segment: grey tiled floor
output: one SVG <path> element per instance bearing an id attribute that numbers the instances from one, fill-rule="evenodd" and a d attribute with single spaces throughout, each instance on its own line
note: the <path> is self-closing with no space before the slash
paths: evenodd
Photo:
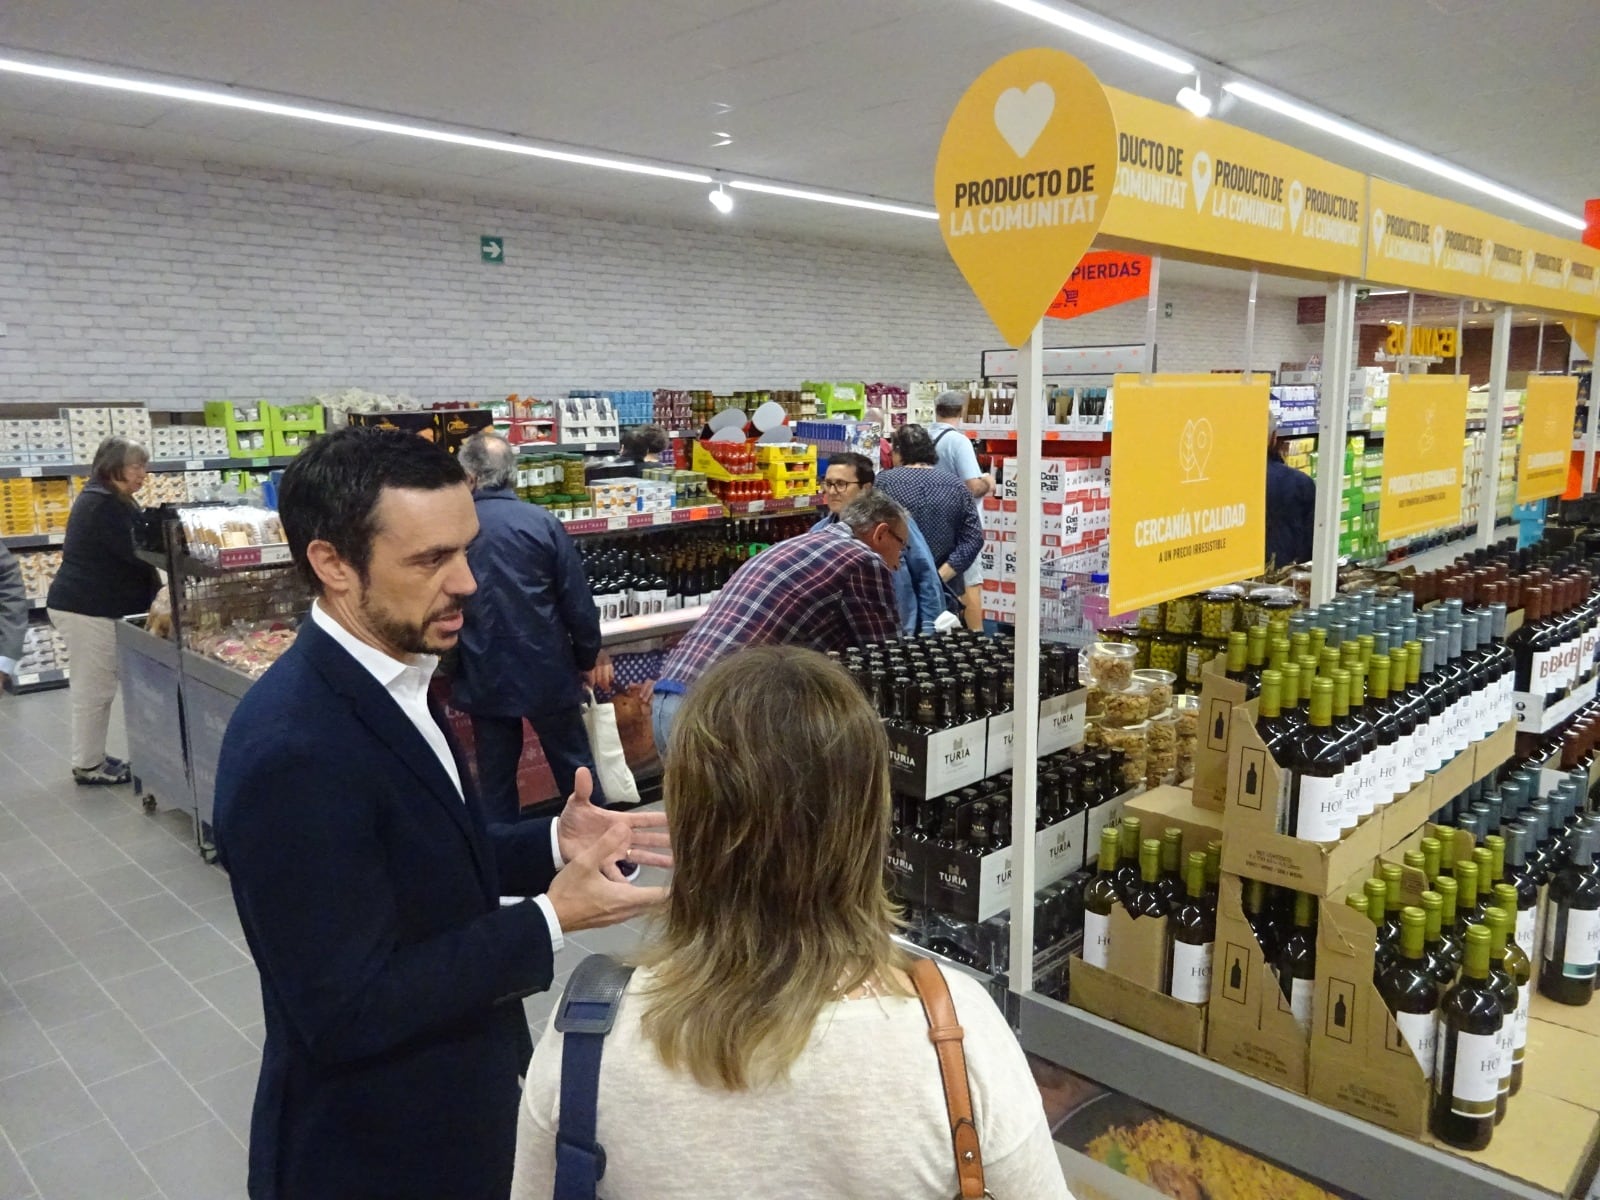
<path id="1" fill-rule="evenodd" d="M 0 1200 L 234 1200 L 245 1195 L 246 1141 L 263 1034 L 258 978 L 239 927 L 225 874 L 198 858 L 189 817 L 176 812 L 144 813 L 128 788 L 79 788 L 69 779 L 67 691 L 20 697 L 0 697 Z M 525 1004 L 537 1038 L 571 968 L 590 950 L 622 951 L 638 940 L 637 930 L 622 928 L 571 938 L 557 960 L 557 983 Z M 119 722 L 113 722 L 111 753 L 125 756 Z"/>

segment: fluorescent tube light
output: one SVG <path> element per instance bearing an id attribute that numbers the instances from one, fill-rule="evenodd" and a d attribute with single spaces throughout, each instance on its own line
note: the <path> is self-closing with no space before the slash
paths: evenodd
<path id="1" fill-rule="evenodd" d="M 734 207 L 734 198 L 726 193 L 723 187 L 720 185 L 709 193 L 708 198 L 710 203 L 717 212 L 725 216 L 730 214 Z"/>
<path id="2" fill-rule="evenodd" d="M 1177 94 L 1176 99 L 1179 105 L 1196 117 L 1205 118 L 1209 116 L 1213 107 L 1213 102 L 1210 97 L 1196 87 L 1184 86 Z"/>
<path id="3" fill-rule="evenodd" d="M 1554 206 L 1473 173 L 1444 160 L 1342 119 L 1326 114 L 1243 81 L 1232 81 L 1223 85 L 1228 93 L 1289 118 L 1483 194 L 1571 229 L 1584 230 L 1585 221 Z"/>
<path id="4" fill-rule="evenodd" d="M 1180 74 L 1193 74 L 1196 66 L 1185 59 L 1139 39 L 1076 14 L 1037 0 L 993 0 L 993 2 L 1024 15 L 1030 16 L 1152 64 Z"/>
<path id="5" fill-rule="evenodd" d="M 508 153 L 577 165 L 697 183 L 712 183 L 712 176 L 703 172 L 602 155 L 578 152 L 506 140 L 268 100 L 208 88 L 172 84 L 0 57 L 0 71 L 69 83 L 252 112 L 323 124 Z"/>
<path id="6" fill-rule="evenodd" d="M 727 186 L 735 189 L 770 195 L 919 218 L 937 220 L 937 211 L 880 201 L 838 193 L 833 193 L 736 179 L 729 181 Z"/>

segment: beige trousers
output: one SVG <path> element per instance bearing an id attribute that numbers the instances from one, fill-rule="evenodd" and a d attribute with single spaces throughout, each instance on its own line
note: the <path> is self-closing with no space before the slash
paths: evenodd
<path id="1" fill-rule="evenodd" d="M 49 609 L 49 618 L 66 642 L 69 660 L 72 727 L 71 732 L 71 766 L 88 770 L 98 766 L 105 760 L 108 728 L 118 688 L 118 666 L 114 620 Z"/>

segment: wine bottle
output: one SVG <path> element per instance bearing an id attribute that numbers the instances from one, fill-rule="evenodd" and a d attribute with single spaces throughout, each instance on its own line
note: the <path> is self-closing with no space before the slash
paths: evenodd
<path id="1" fill-rule="evenodd" d="M 1496 1106 L 1495 1123 L 1500 1124 L 1507 1111 L 1514 1055 L 1514 1047 L 1518 994 L 1515 979 L 1507 968 L 1505 958 L 1508 935 L 1513 923 L 1512 915 L 1494 904 L 1484 910 L 1484 922 L 1490 932 L 1489 982 L 1501 1004 L 1504 1017 L 1499 1037 L 1501 1057 Z"/>
<path id="2" fill-rule="evenodd" d="M 1600 877 L 1593 869 L 1598 834 L 1591 828 L 1580 827 L 1569 848 L 1569 863 L 1558 872 L 1549 885 L 1539 977 L 1539 992 L 1551 1000 L 1576 1007 L 1588 1004 L 1593 995 L 1597 960 L 1600 956 Z"/>
<path id="3" fill-rule="evenodd" d="M 1312 681 L 1312 700 L 1307 727 L 1295 741 L 1288 754 L 1291 777 L 1287 834 L 1305 840 L 1324 843 L 1339 841 L 1342 819 L 1338 790 L 1338 779 L 1345 766 L 1342 754 L 1342 740 L 1332 727 L 1334 681 L 1315 677 Z"/>
<path id="4" fill-rule="evenodd" d="M 1307 893 L 1297 891 L 1294 895 L 1293 926 L 1285 940 L 1275 962 L 1280 987 L 1295 1020 L 1302 1030 L 1309 1031 L 1312 1017 L 1312 1000 L 1315 984 L 1316 943 L 1315 916 L 1315 898 Z"/>
<path id="5" fill-rule="evenodd" d="M 1510 1094 L 1517 1095 L 1522 1083 L 1530 1012 L 1532 963 L 1514 936 L 1509 936 L 1505 947 L 1504 966 L 1516 985 L 1517 994 L 1512 1045 L 1513 1053 Z M 1513 913 L 1518 900 L 1518 890 L 1511 884 L 1497 883 L 1494 892 L 1499 908 Z"/>
<path id="6" fill-rule="evenodd" d="M 1492 1137 L 1500 1070 L 1498 1037 L 1504 1016 L 1501 1004 L 1489 981 L 1490 931 L 1481 925 L 1472 925 L 1466 933 L 1461 977 L 1445 996 L 1440 1006 L 1430 1129 L 1434 1136 L 1459 1149 L 1480 1150 L 1487 1147 Z"/>
<path id="7" fill-rule="evenodd" d="M 1378 874 L 1384 885 L 1385 892 L 1383 921 L 1378 926 L 1376 955 L 1381 962 L 1386 963 L 1392 959 L 1397 952 L 1401 928 L 1401 914 L 1403 907 L 1403 870 L 1398 864 L 1383 863 Z"/>
<path id="8" fill-rule="evenodd" d="M 1140 841 L 1138 852 L 1139 880 L 1124 898 L 1124 907 L 1132 918 L 1167 916 L 1167 910 L 1158 886 L 1160 871 L 1161 842 L 1157 839 L 1151 838 Z"/>
<path id="9" fill-rule="evenodd" d="M 1420 846 L 1423 857 L 1423 870 L 1426 881 L 1430 884 L 1436 879 L 1440 872 L 1442 846 L 1439 838 L 1432 836 L 1426 836 L 1421 839 Z"/>
<path id="10" fill-rule="evenodd" d="M 1470 858 L 1457 861 L 1454 877 L 1458 885 L 1456 905 L 1456 928 L 1464 947 L 1466 927 L 1478 922 L 1478 900 L 1479 880 L 1477 863 Z"/>
<path id="11" fill-rule="evenodd" d="M 1423 909 L 1407 906 L 1401 911 L 1401 931 L 1396 955 L 1376 976 L 1375 985 L 1427 1079 L 1431 1080 L 1436 1052 L 1436 1025 L 1441 986 L 1426 966 L 1425 951 L 1426 914 Z"/>
<path id="12" fill-rule="evenodd" d="M 1169 913 L 1182 902 L 1186 887 L 1184 859 L 1182 853 L 1183 830 L 1174 826 L 1166 829 L 1161 836 L 1161 872 L 1158 884 L 1164 905 Z"/>
<path id="13" fill-rule="evenodd" d="M 1141 819 L 1135 816 L 1124 816 L 1121 820 L 1118 860 L 1114 878 L 1119 897 L 1125 902 L 1139 882 L 1139 858 L 1141 839 Z"/>
<path id="14" fill-rule="evenodd" d="M 1220 868 L 1221 840 L 1213 840 L 1208 842 L 1205 853 L 1206 899 L 1214 914 L 1217 905 L 1220 889 Z"/>
<path id="15" fill-rule="evenodd" d="M 1205 901 L 1205 852 L 1195 851 L 1188 855 L 1185 868 L 1185 895 L 1171 912 L 1170 928 L 1172 945 L 1169 994 L 1177 999 L 1192 1003 L 1205 1003 L 1209 1000 L 1215 937 L 1215 912 Z"/>
<path id="16" fill-rule="evenodd" d="M 1110 914 L 1119 897 L 1113 878 L 1118 862 L 1119 832 L 1116 826 L 1109 825 L 1102 828 L 1097 873 L 1084 890 L 1084 932 L 1082 956 L 1085 962 L 1102 969 L 1106 969 L 1111 940 L 1110 933 Z"/>
<path id="17" fill-rule="evenodd" d="M 1244 915 L 1262 949 L 1264 961 L 1276 963 L 1281 944 L 1280 934 L 1267 909 L 1265 884 L 1258 880 L 1248 879 L 1242 882 L 1242 906 Z"/>
<path id="18" fill-rule="evenodd" d="M 1443 899 L 1438 891 L 1428 890 L 1421 893 L 1422 909 L 1425 915 L 1424 938 L 1424 962 L 1429 972 L 1441 989 L 1453 983 L 1456 972 L 1442 936 L 1442 921 Z"/>
<path id="19" fill-rule="evenodd" d="M 1440 923 L 1440 934 L 1443 954 L 1449 967 L 1449 979 L 1445 982 L 1453 983 L 1460 970 L 1464 945 L 1457 926 L 1456 917 L 1459 886 L 1454 877 L 1442 876 L 1435 882 L 1432 890 L 1441 897 Z"/>

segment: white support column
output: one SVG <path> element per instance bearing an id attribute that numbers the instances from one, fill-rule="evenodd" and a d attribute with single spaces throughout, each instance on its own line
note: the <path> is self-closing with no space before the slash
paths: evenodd
<path id="1" fill-rule="evenodd" d="M 1143 382 L 1148 383 L 1155 370 L 1156 362 L 1156 334 L 1159 306 L 1161 263 L 1161 255 L 1153 255 L 1151 262 L 1150 288 L 1148 293 L 1144 335 L 1145 344 L 1141 372 Z"/>
<path id="2" fill-rule="evenodd" d="M 1342 468 L 1348 423 L 1348 404 L 1354 333 L 1355 291 L 1352 281 L 1341 279 L 1330 285 L 1327 295 L 1319 404 L 1319 427 L 1311 601 L 1316 606 L 1327 602 L 1336 593 L 1339 528 L 1341 508 Z"/>
<path id="3" fill-rule="evenodd" d="M 1503 437 L 1503 415 L 1513 316 L 1513 310 L 1508 304 L 1497 311 L 1493 328 L 1489 381 L 1489 394 L 1482 476 L 1480 482 L 1477 531 L 1473 541 L 1474 546 L 1482 548 L 1493 544 L 1495 531 L 1499 458 Z"/>
<path id="4" fill-rule="evenodd" d="M 1244 358 L 1242 382 L 1248 384 L 1252 382 L 1252 364 L 1259 280 L 1259 268 L 1252 268 L 1248 295 L 1244 344 Z"/>
<path id="5" fill-rule="evenodd" d="M 1039 321 L 1019 354 L 1016 404 L 1018 504 L 1018 602 L 1015 628 L 1012 844 L 1011 936 L 1009 981 L 1012 992 L 1031 991 L 1034 930 L 1035 865 L 1032 851 L 1036 826 L 1039 695 L 1039 646 L 1042 628 L 1040 535 L 1042 526 L 1040 469 L 1044 400 L 1042 376 L 1043 320 Z"/>

